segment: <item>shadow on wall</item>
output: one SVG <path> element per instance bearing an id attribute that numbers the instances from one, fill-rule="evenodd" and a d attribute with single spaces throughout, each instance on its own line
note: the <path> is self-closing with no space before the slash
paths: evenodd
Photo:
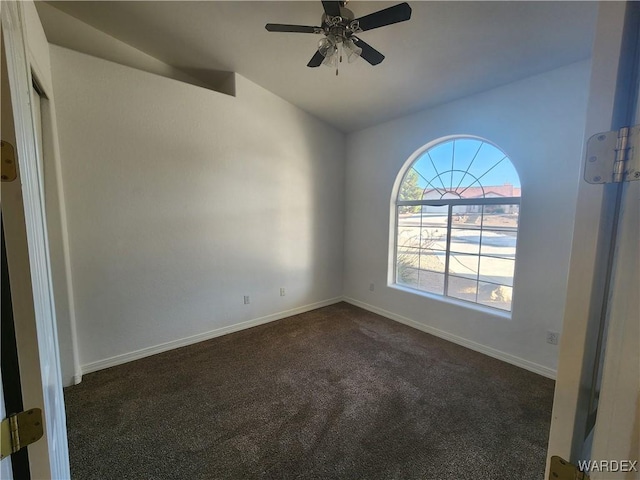
<path id="1" fill-rule="evenodd" d="M 192 77 L 203 82 L 206 85 L 213 90 L 217 92 L 232 96 L 236 96 L 236 90 L 235 73 L 233 72 L 218 70 L 183 67 L 176 67 L 180 70 Z"/>
<path id="2" fill-rule="evenodd" d="M 344 136 L 317 119 L 237 75 L 239 97 L 220 95 L 60 48 L 53 48 L 54 77 L 59 81 L 56 94 L 68 203 L 72 265 L 76 290 L 80 360 L 85 365 L 256 318 L 330 299 L 342 293 Z M 250 304 L 242 304 L 244 295 L 251 296 Z M 280 287 L 286 287 L 286 298 L 280 296 Z"/>

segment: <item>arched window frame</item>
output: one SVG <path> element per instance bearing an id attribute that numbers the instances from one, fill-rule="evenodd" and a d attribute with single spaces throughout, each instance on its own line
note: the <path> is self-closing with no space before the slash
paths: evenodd
<path id="1" fill-rule="evenodd" d="M 444 300 L 479 308 L 490 307 L 492 311 L 508 314 L 512 311 L 513 283 L 515 276 L 515 268 L 519 222 L 519 212 L 521 196 L 499 197 L 487 197 L 483 188 L 483 198 L 430 198 L 418 200 L 400 200 L 402 186 L 406 177 L 413 167 L 426 153 L 443 144 L 462 139 L 471 139 L 491 146 L 504 154 L 504 158 L 513 169 L 519 180 L 519 176 L 511 159 L 500 146 L 484 138 L 467 135 L 454 135 L 435 140 L 425 145 L 412 154 L 402 167 L 396 179 L 391 200 L 392 214 L 392 219 L 389 279 L 390 284 L 410 291 Z M 480 291 L 480 283 L 488 283 L 480 280 L 480 269 L 481 245 L 478 246 L 478 272 L 476 277 L 477 289 L 475 301 L 450 294 L 449 285 L 452 277 L 457 277 L 450 271 L 450 262 L 452 254 L 458 254 L 451 251 L 454 206 L 480 206 L 484 218 L 485 207 L 511 206 L 516 213 L 516 226 L 510 231 L 514 234 L 513 257 L 513 272 L 511 276 L 511 286 L 494 284 L 509 290 L 509 298 L 500 305 L 485 301 L 479 301 Z M 446 235 L 446 240 L 443 293 L 439 293 L 410 286 L 398 281 L 398 242 L 399 216 L 401 207 L 415 207 L 418 206 L 446 206 L 447 210 Z M 479 232 L 492 231 L 492 227 L 481 227 Z M 453 166 L 451 171 L 444 172 L 440 175 L 453 171 Z"/>

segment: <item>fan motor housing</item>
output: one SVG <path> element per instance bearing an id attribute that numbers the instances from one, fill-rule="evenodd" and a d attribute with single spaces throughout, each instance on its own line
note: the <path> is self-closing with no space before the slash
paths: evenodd
<path id="1" fill-rule="evenodd" d="M 351 23 L 355 16 L 352 11 L 344 7 L 340 7 L 340 17 L 331 17 L 324 13 L 323 13 L 321 22 L 322 28 L 324 31 L 325 35 L 334 35 L 340 42 L 344 36 L 345 37 L 350 36 L 349 34 L 355 33 L 351 31 Z"/>
<path id="2" fill-rule="evenodd" d="M 340 16 L 341 20 L 340 24 L 345 26 L 349 24 L 355 17 L 354 13 L 350 10 L 345 7 L 340 7 Z M 330 25 L 327 18 L 337 18 L 335 17 L 330 17 L 325 13 L 323 13 L 321 19 L 321 25 L 324 27 Z"/>

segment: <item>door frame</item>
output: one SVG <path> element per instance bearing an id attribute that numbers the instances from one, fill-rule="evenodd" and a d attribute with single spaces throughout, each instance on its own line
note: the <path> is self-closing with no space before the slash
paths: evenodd
<path id="1" fill-rule="evenodd" d="M 602 305 L 598 296 L 608 292 L 603 286 L 605 273 L 597 262 L 598 256 L 608 252 L 601 245 L 608 242 L 615 219 L 615 200 L 617 188 L 623 188 L 622 203 L 622 223 L 618 224 L 624 238 L 629 238 L 629 229 L 637 219 L 629 218 L 629 207 L 634 207 L 628 186 L 606 185 L 593 185 L 584 181 L 584 162 L 582 162 L 579 185 L 563 329 L 560 346 L 557 376 L 545 478 L 549 478 L 549 465 L 551 456 L 556 455 L 575 463 L 586 455 L 598 460 L 624 460 L 620 458 L 599 457 L 603 451 L 601 446 L 614 432 L 606 426 L 603 416 L 596 420 L 592 452 L 584 451 L 584 427 L 587 419 L 593 363 L 590 356 L 594 355 L 597 335 L 600 329 Z M 591 79 L 585 129 L 585 141 L 597 133 L 618 129 L 630 121 L 622 103 L 633 97 L 629 66 L 637 60 L 627 46 L 630 18 L 632 10 L 631 2 L 600 2 L 592 58 Z M 625 321 L 629 312 L 623 308 L 621 295 L 616 290 L 616 277 L 624 266 L 618 251 L 614 259 L 611 277 L 613 288 L 604 300 L 608 302 L 608 331 L 617 335 L 605 337 L 604 370 L 599 410 L 609 411 L 620 393 L 612 382 L 611 365 L 621 365 L 628 360 L 627 353 L 613 343 L 633 323 Z M 624 290 L 633 296 L 631 285 Z M 626 275 L 634 269 L 626 267 Z"/>
<path id="2" fill-rule="evenodd" d="M 24 411 L 15 328 L 10 282 L 5 241 L 4 224 L 0 208 L 1 254 L 2 309 L 2 322 L 1 335 L 2 345 L 1 352 L 0 399 L 3 403 L 0 413 L 0 419 L 4 419 L 8 415 Z M 30 478 L 29 457 L 27 449 L 21 449 L 2 461 L 12 466 L 0 478 Z"/>
<path id="3" fill-rule="evenodd" d="M 37 68 L 28 49 L 27 28 L 23 3 L 19 1 L 3 1 L 1 14 L 3 41 L 6 56 L 16 141 L 16 146 L 23 204 L 33 307 L 35 312 L 35 338 L 31 339 L 29 348 L 36 349 L 39 357 L 39 373 L 22 371 L 22 380 L 39 385 L 43 401 L 43 413 L 45 436 L 39 441 L 45 443 L 49 458 L 39 459 L 44 464 L 38 466 L 48 471 L 48 478 L 64 479 L 70 477 L 66 424 L 53 291 L 52 285 L 49 246 L 40 177 L 42 173 L 38 166 L 38 152 L 31 92 L 33 82 L 32 71 Z"/>
<path id="4" fill-rule="evenodd" d="M 606 340 L 606 352 L 602 369 L 602 378 L 596 423 L 591 454 L 593 461 L 602 459 L 640 461 L 640 318 L 640 300 L 637 294 L 640 290 L 640 249 L 637 242 L 640 237 L 640 180 L 622 184 L 622 201 L 615 255 L 617 260 L 611 276 L 612 287 L 609 299 L 609 324 Z M 635 59 L 628 72 L 630 82 L 628 86 L 630 100 L 627 105 L 628 124 L 640 124 L 640 3 L 630 4 L 626 19 L 628 30 L 632 36 L 627 47 L 631 53 L 635 47 Z M 612 476 L 609 472 L 593 472 L 592 479 L 597 480 Z M 633 478 L 640 479 L 640 472 L 630 472 Z"/>

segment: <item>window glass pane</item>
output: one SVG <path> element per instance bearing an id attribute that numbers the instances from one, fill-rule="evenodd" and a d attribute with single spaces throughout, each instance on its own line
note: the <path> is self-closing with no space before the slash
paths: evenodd
<path id="1" fill-rule="evenodd" d="M 469 180 L 470 176 L 464 171 L 456 169 L 446 174 L 447 181 L 450 186 L 450 191 L 458 193 L 462 190 L 469 184 L 468 178 Z"/>
<path id="2" fill-rule="evenodd" d="M 478 256 L 474 255 L 451 253 L 449 259 L 449 273 L 462 277 L 477 279 L 478 273 Z"/>
<path id="3" fill-rule="evenodd" d="M 490 187 L 500 187 L 506 185 L 519 187 L 519 178 L 514 168 L 509 160 L 504 153 L 492 145 L 484 143 L 473 162 L 469 167 L 468 172 L 476 178 L 481 180 L 485 192 L 485 196 L 492 197 L 490 192 L 495 191 L 501 196 L 513 196 L 504 194 L 502 189 Z"/>
<path id="4" fill-rule="evenodd" d="M 451 233 L 450 251 L 454 252 L 474 254 L 479 254 L 480 246 L 481 234 L 480 230 L 472 230 L 452 228 Z"/>
<path id="5" fill-rule="evenodd" d="M 406 246 L 418 248 L 420 245 L 420 237 L 421 229 L 418 227 L 408 227 L 398 226 L 398 239 L 397 243 L 399 247 Z"/>
<path id="6" fill-rule="evenodd" d="M 397 265 L 400 266 L 401 265 L 414 268 L 419 268 L 419 257 L 420 249 L 408 247 L 399 247 L 397 253 Z"/>
<path id="7" fill-rule="evenodd" d="M 440 227 L 431 227 L 427 228 L 423 228 L 421 231 L 420 242 L 420 248 L 425 249 L 446 250 L 447 240 L 446 234 L 447 234 L 446 228 Z"/>
<path id="8" fill-rule="evenodd" d="M 477 285 L 477 281 L 465 278 L 462 278 L 450 275 L 448 285 L 448 296 L 457 298 L 473 302 L 476 302 Z"/>
<path id="9" fill-rule="evenodd" d="M 468 170 L 469 166 L 477 155 L 480 148 L 482 148 L 483 142 L 479 140 L 470 138 L 459 138 L 455 140 L 455 160 L 454 164 L 456 169 L 464 171 Z"/>
<path id="10" fill-rule="evenodd" d="M 397 268 L 396 282 L 401 285 L 417 288 L 418 284 L 418 279 L 419 277 L 417 268 L 412 268 L 406 264 L 398 263 Z"/>
<path id="11" fill-rule="evenodd" d="M 478 157 L 482 150 L 486 149 L 483 142 L 476 139 L 466 139 L 462 138 L 455 141 L 454 157 L 455 155 L 453 182 L 454 191 L 462 198 L 479 198 L 483 197 L 483 191 L 476 175 L 470 171 L 478 161 Z"/>
<path id="12" fill-rule="evenodd" d="M 485 197 L 485 192 L 483 187 L 481 183 L 474 177 L 468 174 L 464 175 L 460 186 L 456 190 L 457 194 L 462 198 L 469 199 L 477 199 Z"/>
<path id="13" fill-rule="evenodd" d="M 397 218 L 398 226 L 420 226 L 420 206 L 398 206 Z"/>
<path id="14" fill-rule="evenodd" d="M 444 274 L 429 271 L 421 270 L 419 273 L 419 284 L 418 288 L 423 291 L 436 294 L 443 295 L 444 293 Z"/>
<path id="15" fill-rule="evenodd" d="M 512 302 L 512 287 L 503 285 L 498 285 L 479 282 L 478 291 L 478 303 L 492 307 L 510 311 Z"/>
<path id="16" fill-rule="evenodd" d="M 406 217 L 408 223 L 411 223 L 414 215 L 418 215 L 415 218 L 419 219 L 420 206 L 404 205 L 400 205 L 402 206 L 398 206 L 398 213 L 401 219 L 405 219 Z"/>
<path id="17" fill-rule="evenodd" d="M 519 205 L 485 205 L 483 209 L 483 228 L 516 230 L 518 225 Z"/>
<path id="18" fill-rule="evenodd" d="M 422 194 L 424 187 L 424 183 L 421 187 L 420 177 L 417 171 L 412 167 L 406 173 L 400 188 L 399 199 L 403 201 L 418 200 L 422 199 Z"/>
<path id="19" fill-rule="evenodd" d="M 421 250 L 419 267 L 423 270 L 426 270 L 443 273 L 445 272 L 446 251 Z"/>
<path id="20" fill-rule="evenodd" d="M 420 156 L 413 165 L 413 168 L 417 173 L 419 177 L 418 182 L 419 186 L 425 190 L 438 188 L 442 189 L 442 185 L 438 182 L 432 185 L 433 179 L 437 177 L 437 173 L 431 160 L 428 154 L 426 152 Z"/>
<path id="21" fill-rule="evenodd" d="M 517 232 L 485 230 L 482 231 L 481 254 L 487 256 L 496 256 L 515 259 Z"/>
<path id="22" fill-rule="evenodd" d="M 446 205 L 423 205 L 422 207 L 423 225 L 438 226 L 445 226 L 445 229 L 447 224 L 448 206 Z"/>
<path id="23" fill-rule="evenodd" d="M 489 282 L 502 285 L 513 286 L 514 260 L 482 256 L 480 258 L 480 266 L 479 279 L 480 281 Z"/>
<path id="24" fill-rule="evenodd" d="M 452 207 L 452 226 L 457 227 L 471 229 L 475 228 L 480 229 L 482 225 L 482 205 L 458 205 Z"/>
<path id="25" fill-rule="evenodd" d="M 453 163 L 453 151 L 454 141 L 448 141 L 439 144 L 428 150 L 424 155 L 430 157 L 437 172 L 441 174 L 452 169 Z M 444 176 L 441 175 L 433 184 L 437 187 L 441 187 L 448 184 L 444 180 Z"/>
<path id="26" fill-rule="evenodd" d="M 401 213 L 401 211 L 404 207 L 400 206 L 398 209 L 398 213 L 397 222 L 398 228 L 410 227 L 417 226 L 419 227 L 420 223 L 420 217 L 414 218 L 410 215 L 406 213 Z"/>
<path id="27" fill-rule="evenodd" d="M 422 228 L 420 242 L 421 248 L 446 250 L 448 213 L 448 206 L 422 206 Z"/>
<path id="28" fill-rule="evenodd" d="M 397 223 L 397 241 L 396 243 L 398 247 L 404 246 L 419 247 L 420 241 L 420 227 L 421 223 L 420 206 L 398 206 Z"/>

